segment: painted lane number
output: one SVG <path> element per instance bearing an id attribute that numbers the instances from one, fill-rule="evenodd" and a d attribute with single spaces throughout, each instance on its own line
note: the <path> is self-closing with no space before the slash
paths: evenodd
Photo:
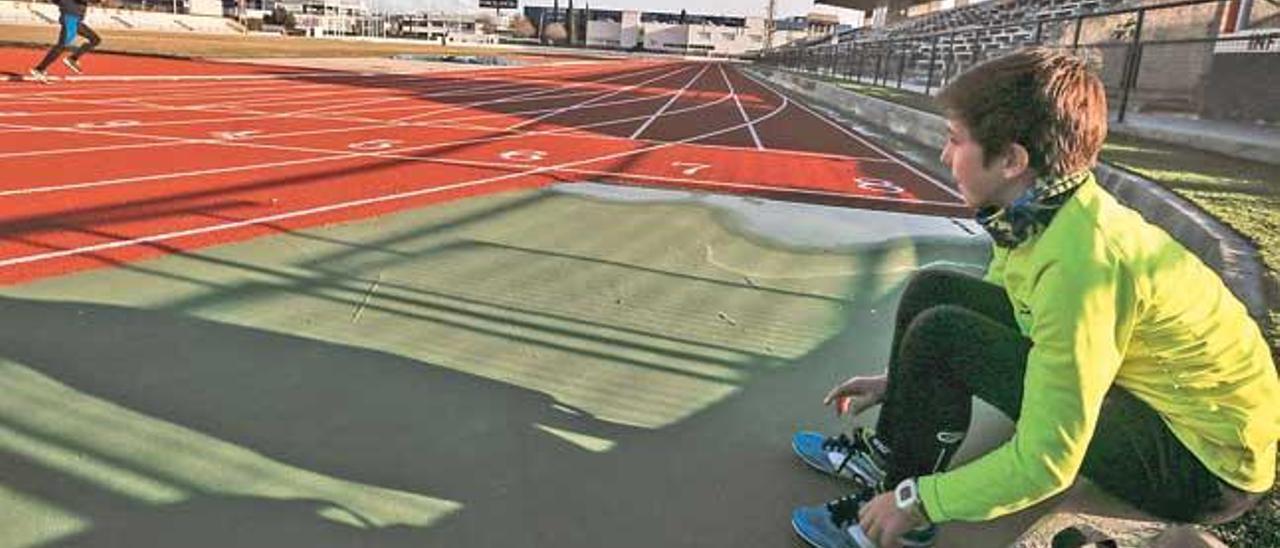
<path id="1" fill-rule="evenodd" d="M 681 169 L 681 174 L 688 176 L 696 175 L 698 172 L 706 169 L 712 167 L 710 164 L 704 164 L 685 162 L 673 162 L 671 165 L 676 168 Z"/>
<path id="2" fill-rule="evenodd" d="M 348 149 L 360 151 L 378 151 L 387 150 L 403 143 L 404 141 L 387 139 L 378 139 L 353 143 L 348 145 Z"/>
<path id="3" fill-rule="evenodd" d="M 127 127 L 139 125 L 140 122 L 133 120 L 107 120 L 109 121 L 93 122 L 85 122 L 74 125 L 76 128 L 85 129 L 95 129 L 114 128 Z"/>
<path id="4" fill-rule="evenodd" d="M 903 188 L 887 180 L 866 177 L 856 178 L 857 188 L 868 191 L 885 194 L 901 194 L 905 192 Z"/>
<path id="5" fill-rule="evenodd" d="M 243 130 L 241 131 L 230 131 L 212 132 L 210 135 L 219 140 L 234 141 L 252 138 L 262 132 L 258 130 Z"/>
<path id="6" fill-rule="evenodd" d="M 504 160 L 516 162 L 537 162 L 543 160 L 547 157 L 548 153 L 540 150 L 509 150 L 498 155 Z"/>

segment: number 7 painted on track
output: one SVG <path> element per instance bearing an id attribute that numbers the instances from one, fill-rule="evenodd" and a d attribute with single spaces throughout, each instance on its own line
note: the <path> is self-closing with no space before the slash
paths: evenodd
<path id="1" fill-rule="evenodd" d="M 674 162 L 670 165 L 677 168 L 686 168 L 681 171 L 682 175 L 691 176 L 695 175 L 700 171 L 712 167 L 712 164 L 704 164 L 685 162 Z"/>

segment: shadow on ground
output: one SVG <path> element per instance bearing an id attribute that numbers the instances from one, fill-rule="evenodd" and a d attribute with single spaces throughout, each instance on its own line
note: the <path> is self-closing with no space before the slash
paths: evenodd
<path id="1" fill-rule="evenodd" d="M 9 518 L 0 530 L 1 546 L 743 546 L 798 546 L 787 523 L 792 508 L 842 495 L 841 484 L 814 474 L 794 460 L 787 443 L 796 428 L 831 430 L 840 425 L 818 401 L 832 383 L 856 372 L 875 372 L 884 361 L 900 270 L 958 254 L 944 247 L 913 243 L 910 261 L 900 256 L 902 242 L 851 250 L 782 252 L 723 228 L 731 223 L 698 207 L 606 204 L 576 198 L 513 196 L 476 200 L 347 226 L 290 234 L 9 289 L 0 300 L 0 499 Z M 592 402 L 636 399 L 691 411 L 645 428 L 604 419 L 525 384 L 492 380 L 502 366 L 560 376 L 545 385 L 572 395 L 575 382 L 595 387 Z M 639 302 L 617 314 L 611 296 L 592 293 L 618 286 Z M 818 318 L 835 309 L 834 326 L 780 325 L 780 318 Z M 756 337 L 776 337 L 795 354 L 767 355 Z M 770 270 L 774 278 L 742 279 L 733 263 Z M 713 311 L 729 310 L 739 324 L 726 326 Z M 729 386 L 728 395 L 681 402 Z M 322 328 L 303 324 L 318 316 L 332 319 Z M 371 304 L 373 278 L 384 284 Z"/>

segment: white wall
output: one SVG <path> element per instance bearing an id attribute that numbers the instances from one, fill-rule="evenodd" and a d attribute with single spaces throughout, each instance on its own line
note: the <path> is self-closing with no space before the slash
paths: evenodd
<path id="1" fill-rule="evenodd" d="M 706 25 L 684 25 L 653 22 L 640 22 L 640 13 L 628 11 L 623 13 L 621 22 L 589 21 L 587 25 L 587 46 L 597 47 L 631 49 L 641 40 L 646 50 L 696 54 L 729 55 L 739 55 L 764 48 L 765 33 L 764 18 L 748 18 L 745 27 Z"/>
<path id="2" fill-rule="evenodd" d="M 636 11 L 624 11 L 621 17 L 619 42 L 622 48 L 629 49 L 634 48 L 637 43 L 641 40 L 640 19 L 640 12 Z"/>
<path id="3" fill-rule="evenodd" d="M 593 47 L 598 47 L 613 48 L 624 47 L 621 40 L 622 34 L 622 24 L 618 22 L 604 21 L 588 21 L 586 33 L 586 45 Z"/>
<path id="4" fill-rule="evenodd" d="M 190 4 L 190 15 L 222 17 L 223 7 L 221 0 L 189 0 Z"/>

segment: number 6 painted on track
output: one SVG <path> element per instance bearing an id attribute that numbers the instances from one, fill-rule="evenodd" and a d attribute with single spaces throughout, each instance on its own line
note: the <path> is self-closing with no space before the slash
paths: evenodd
<path id="1" fill-rule="evenodd" d="M 386 139 L 373 140 L 353 143 L 348 145 L 348 149 L 362 151 L 377 151 L 390 149 L 402 143 L 403 141 Z"/>
<path id="2" fill-rule="evenodd" d="M 514 161 L 537 162 L 546 158 L 549 153 L 539 150 L 510 150 L 500 154 L 501 158 L 508 161 Z"/>
<path id="3" fill-rule="evenodd" d="M 135 120 L 108 120 L 110 121 L 92 122 L 85 122 L 74 125 L 76 128 L 87 129 L 92 129 L 113 128 L 134 126 L 139 124 L 139 122 Z"/>
<path id="4" fill-rule="evenodd" d="M 859 189 L 888 194 L 901 194 L 905 192 L 903 188 L 887 180 L 872 178 L 864 178 L 856 178 L 857 186 Z"/>
<path id="5" fill-rule="evenodd" d="M 710 164 L 702 164 L 686 162 L 673 162 L 671 165 L 678 168 L 686 168 L 681 171 L 683 175 L 690 176 L 696 175 L 697 172 L 712 167 Z"/>

